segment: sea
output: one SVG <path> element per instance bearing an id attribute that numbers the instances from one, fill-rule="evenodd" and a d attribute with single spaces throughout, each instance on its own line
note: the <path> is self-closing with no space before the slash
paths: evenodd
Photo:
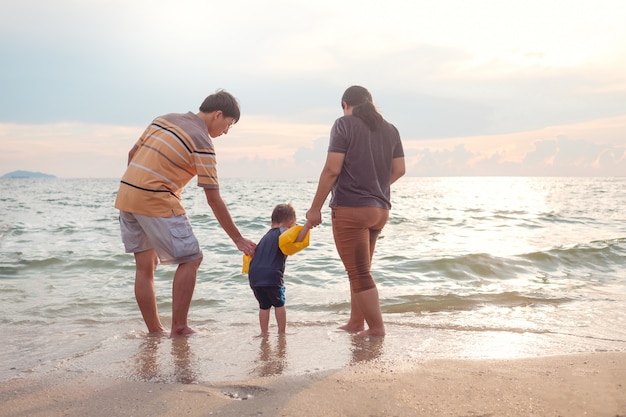
<path id="1" fill-rule="evenodd" d="M 392 212 L 377 244 L 372 266 L 387 332 L 384 338 L 363 338 L 338 330 L 350 314 L 348 279 L 334 246 L 328 206 L 323 209 L 323 223 L 311 231 L 310 246 L 286 260 L 287 334 L 279 336 L 272 316 L 269 335 L 260 335 L 257 304 L 241 269 L 242 255 L 217 223 L 201 189 L 191 183 L 184 191 L 184 203 L 204 254 L 189 315 L 190 324 L 198 333 L 185 339 L 148 335 L 134 298 L 134 256 L 124 253 L 114 201 L 119 179 L 0 179 L 0 334 L 0 381 L 60 371 L 96 373 L 105 377 L 160 383 L 203 383 L 246 380 L 281 375 L 300 375 L 341 369 L 360 362 L 411 367 L 432 359 L 501 359 L 583 353 L 626 351 L 626 178 L 460 177 L 404 177 L 392 186 Z M 221 193 L 242 235 L 257 242 L 269 228 L 271 211 L 277 203 L 292 203 L 301 225 L 317 186 L 316 179 L 256 179 L 226 178 L 221 180 Z M 166 327 L 171 323 L 171 291 L 174 266 L 158 266 L 155 280 L 160 314 Z"/>

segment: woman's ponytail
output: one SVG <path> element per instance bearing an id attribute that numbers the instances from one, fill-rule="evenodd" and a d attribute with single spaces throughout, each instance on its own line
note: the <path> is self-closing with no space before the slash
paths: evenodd
<path id="1" fill-rule="evenodd" d="M 349 106 L 354 106 L 352 113 L 354 116 L 360 118 L 368 127 L 371 131 L 375 131 L 383 120 L 382 115 L 378 112 L 373 103 L 371 94 L 369 92 L 366 88 L 359 86 L 350 86 L 344 93 L 342 99 L 342 103 L 344 102 Z"/>

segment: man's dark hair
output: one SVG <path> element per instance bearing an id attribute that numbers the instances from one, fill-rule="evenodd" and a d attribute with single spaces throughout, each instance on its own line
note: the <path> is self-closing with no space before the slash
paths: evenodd
<path id="1" fill-rule="evenodd" d="M 235 123 L 239 121 L 240 115 L 240 110 L 236 98 L 224 90 L 218 90 L 213 94 L 209 95 L 200 106 L 199 110 L 204 113 L 209 113 L 220 110 L 225 117 L 232 117 Z"/>

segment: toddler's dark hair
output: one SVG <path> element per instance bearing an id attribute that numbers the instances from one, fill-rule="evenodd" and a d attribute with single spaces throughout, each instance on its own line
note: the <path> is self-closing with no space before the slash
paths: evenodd
<path id="1" fill-rule="evenodd" d="M 289 204 L 278 204 L 274 209 L 272 213 L 271 219 L 272 223 L 278 224 L 289 221 L 296 221 L 296 216 L 295 209 Z"/>

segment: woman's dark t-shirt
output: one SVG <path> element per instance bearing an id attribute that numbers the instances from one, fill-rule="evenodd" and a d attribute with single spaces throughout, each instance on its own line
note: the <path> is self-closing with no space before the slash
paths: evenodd
<path id="1" fill-rule="evenodd" d="M 375 131 L 371 131 L 365 123 L 357 117 L 352 115 L 346 115 L 336 120 L 332 128 L 328 152 L 344 153 L 345 157 L 342 170 L 333 187 L 330 207 L 378 207 L 386 209 L 391 209 L 390 194 L 390 182 L 392 163 L 393 158 L 404 157 L 403 148 L 398 130 L 391 124 L 383 120 Z"/>

